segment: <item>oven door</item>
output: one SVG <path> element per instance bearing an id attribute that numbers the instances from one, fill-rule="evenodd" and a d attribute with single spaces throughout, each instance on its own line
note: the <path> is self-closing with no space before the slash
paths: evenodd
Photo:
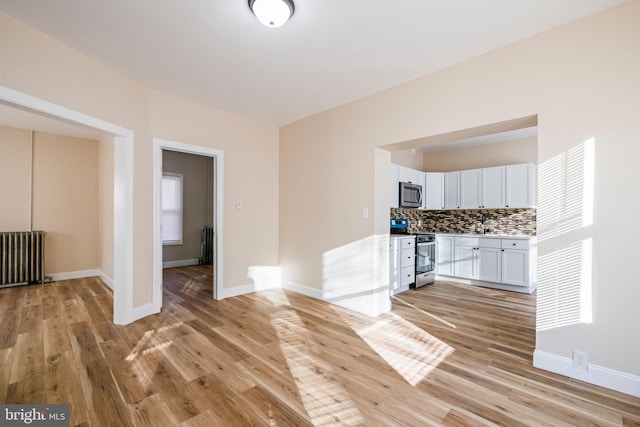
<path id="1" fill-rule="evenodd" d="M 416 271 L 415 278 L 416 282 L 415 286 L 418 287 L 435 282 L 436 254 L 436 244 L 435 240 L 430 242 L 421 242 L 416 245 Z"/>

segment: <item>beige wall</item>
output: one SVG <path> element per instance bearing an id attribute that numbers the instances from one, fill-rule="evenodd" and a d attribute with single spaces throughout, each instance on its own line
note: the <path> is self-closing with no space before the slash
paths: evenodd
<path id="1" fill-rule="evenodd" d="M 417 170 L 422 170 L 424 161 L 423 157 L 423 153 L 414 149 L 397 151 L 391 153 L 391 163 L 403 166 Z"/>
<path id="2" fill-rule="evenodd" d="M 212 174 L 213 158 L 185 153 L 163 150 L 163 172 L 183 174 L 183 243 L 179 245 L 171 245 L 163 246 L 163 261 L 179 261 L 199 259 L 200 253 L 201 230 L 203 226 L 212 226 L 213 220 L 211 208 L 213 201 Z"/>
<path id="3" fill-rule="evenodd" d="M 622 214 L 620 200 L 624 200 L 625 211 L 632 212 L 640 208 L 640 200 L 628 194 L 629 183 L 640 181 L 640 170 L 636 165 L 640 152 L 640 103 L 640 86 L 636 83 L 640 70 L 640 54 L 636 41 L 640 39 L 640 2 L 629 1 L 606 11 L 494 51 L 414 81 L 292 124 L 281 129 L 280 160 L 281 263 L 285 280 L 322 289 L 325 253 L 352 241 L 365 239 L 375 233 L 375 219 L 360 218 L 361 207 L 371 206 L 387 194 L 388 187 L 376 172 L 384 170 L 373 161 L 376 147 L 538 114 L 538 164 L 546 169 L 561 155 L 595 137 L 594 222 L 564 233 L 554 205 L 554 192 L 562 183 L 539 189 L 538 223 L 557 231 L 539 240 L 539 262 L 553 269 L 540 276 L 538 292 L 562 286 L 561 278 L 555 273 L 572 267 L 563 255 L 568 247 L 591 239 L 593 255 L 584 265 L 585 278 L 590 279 L 593 302 L 584 308 L 592 312 L 593 322 L 578 321 L 538 331 L 536 346 L 539 351 L 570 358 L 573 349 L 588 352 L 590 363 L 636 375 L 640 375 L 640 341 L 631 339 L 640 320 L 637 304 L 640 299 L 634 257 L 636 252 L 634 239 L 628 239 L 628 231 L 637 229 L 634 216 Z M 538 313 L 552 309 L 547 301 L 539 300 Z M 580 273 L 573 273 L 572 281 L 580 283 Z M 312 195 L 312 204 L 300 202 Z M 549 302 L 562 302 L 552 296 Z"/>
<path id="4" fill-rule="evenodd" d="M 32 159 L 30 154 L 31 140 L 31 131 L 4 127 L 0 127 L 0 147 L 7 149 L 0 154 L 0 172 L 3 185 L 0 192 L 4 193 L 1 206 L 2 231 L 43 230 L 47 233 L 45 251 L 45 274 L 52 274 L 94 269 L 99 268 L 98 215 L 98 141 L 33 132 Z"/>
<path id="5" fill-rule="evenodd" d="M 152 138 L 157 137 L 224 150 L 225 157 L 224 182 L 224 246 L 222 250 L 225 266 L 222 286 L 228 288 L 252 283 L 247 276 L 248 267 L 254 265 L 278 265 L 278 130 L 276 126 L 242 117 L 156 93 L 57 41 L 25 25 L 4 13 L 0 13 L 0 55 L 3 59 L 0 85 L 49 101 L 134 131 L 134 157 L 133 290 L 134 308 L 150 304 L 152 296 L 153 211 L 152 202 Z M 242 201 L 245 209 L 238 211 L 232 209 L 236 201 Z"/>
<path id="6" fill-rule="evenodd" d="M 98 141 L 36 132 L 34 136 L 33 163 L 33 227 L 47 232 L 45 252 L 45 273 L 67 272 L 98 268 Z"/>
<path id="7" fill-rule="evenodd" d="M 0 182 L 5 184 L 0 186 L 0 231 L 30 231 L 31 203 L 31 159 L 30 148 L 31 132 L 27 130 L 0 126 Z"/>
<path id="8" fill-rule="evenodd" d="M 537 137 L 530 137 L 522 139 L 481 145 L 448 150 L 425 153 L 423 157 L 423 166 L 419 169 L 425 171 L 444 172 L 522 163 L 530 163 L 537 164 Z"/>

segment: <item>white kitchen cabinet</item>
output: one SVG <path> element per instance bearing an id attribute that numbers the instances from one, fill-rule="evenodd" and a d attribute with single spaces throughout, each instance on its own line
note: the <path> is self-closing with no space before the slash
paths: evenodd
<path id="1" fill-rule="evenodd" d="M 475 279 L 477 275 L 476 251 L 475 247 L 459 246 L 455 245 L 455 259 L 454 268 L 455 276 L 460 278 Z"/>
<path id="2" fill-rule="evenodd" d="M 475 278 L 478 280 L 500 283 L 502 280 L 502 250 L 498 248 L 493 248 L 479 247 L 476 251 L 477 274 Z"/>
<path id="3" fill-rule="evenodd" d="M 390 295 L 395 295 L 401 292 L 408 290 L 411 284 L 415 283 L 415 236 L 391 236 L 389 240 L 389 281 Z"/>
<path id="4" fill-rule="evenodd" d="M 467 170 L 460 172 L 460 207 L 464 209 L 493 208 L 505 208 L 505 167 L 502 166 L 488 168 Z"/>
<path id="5" fill-rule="evenodd" d="M 481 207 L 482 169 L 472 169 L 470 170 L 466 170 L 460 171 L 460 208 L 465 209 L 477 209 Z"/>
<path id="6" fill-rule="evenodd" d="M 399 208 L 399 182 L 405 182 L 418 184 L 424 187 L 425 181 L 424 172 L 416 170 L 406 167 L 394 164 L 391 164 L 390 173 L 390 207 L 395 208 Z M 423 199 L 423 208 L 424 206 L 424 197 Z"/>
<path id="7" fill-rule="evenodd" d="M 500 239 L 494 239 L 475 237 L 455 237 L 455 276 L 462 278 L 495 282 L 500 282 L 501 278 L 501 243 Z"/>
<path id="8" fill-rule="evenodd" d="M 437 210 L 444 209 L 445 206 L 444 201 L 444 173 L 438 172 L 425 172 L 424 197 L 424 208 L 428 210 Z"/>
<path id="9" fill-rule="evenodd" d="M 444 236 L 436 236 L 437 248 L 437 254 L 436 258 L 437 262 L 436 273 L 438 275 L 454 276 L 455 272 L 454 268 L 455 262 L 455 252 L 454 237 Z"/>
<path id="10" fill-rule="evenodd" d="M 524 286 L 528 287 L 534 279 L 531 274 L 531 266 L 535 252 L 528 240 L 502 239 L 502 283 L 517 286 Z"/>
<path id="11" fill-rule="evenodd" d="M 463 279 L 461 283 L 466 283 L 521 292 L 531 293 L 536 287 L 536 238 L 511 238 L 483 237 L 483 235 L 459 235 L 451 236 L 439 234 L 436 237 L 438 244 L 438 275 L 452 276 L 448 280 Z"/>
<path id="12" fill-rule="evenodd" d="M 444 172 L 444 203 L 445 209 L 460 209 L 460 171 L 455 171 L 451 172 Z"/>
<path id="13" fill-rule="evenodd" d="M 535 167 L 531 162 L 524 164 L 507 165 L 505 168 L 505 206 L 511 208 L 517 208 L 536 207 L 535 177 Z"/>
<path id="14" fill-rule="evenodd" d="M 506 206 L 505 199 L 505 178 L 506 170 L 505 166 L 497 166 L 499 167 L 483 168 L 482 171 L 481 194 L 480 203 L 480 208 L 503 208 Z"/>

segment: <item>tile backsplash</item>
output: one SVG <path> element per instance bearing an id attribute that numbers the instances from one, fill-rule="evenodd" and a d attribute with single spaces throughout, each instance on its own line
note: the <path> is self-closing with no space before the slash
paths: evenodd
<path id="1" fill-rule="evenodd" d="M 537 232 L 536 227 L 536 208 L 480 209 L 456 210 L 426 210 L 391 208 L 391 217 L 409 218 L 409 233 L 431 232 L 436 233 L 475 233 L 482 234 L 481 215 L 486 214 L 486 223 L 491 234 L 503 234 L 535 236 Z"/>

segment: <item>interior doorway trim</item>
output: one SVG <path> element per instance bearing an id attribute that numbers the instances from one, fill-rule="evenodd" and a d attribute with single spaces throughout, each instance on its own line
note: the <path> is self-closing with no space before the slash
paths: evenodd
<path id="1" fill-rule="evenodd" d="M 162 307 L 162 268 L 163 264 L 162 251 L 161 220 L 162 150 L 167 150 L 212 157 L 214 162 L 213 205 L 214 219 L 213 217 L 214 238 L 213 251 L 214 275 L 213 298 L 220 299 L 221 295 L 220 291 L 223 287 L 223 256 L 221 248 L 223 247 L 223 198 L 224 154 L 223 150 L 158 138 L 153 138 L 153 291 L 152 304 L 154 313 L 160 312 Z"/>
<path id="2" fill-rule="evenodd" d="M 68 121 L 108 133 L 114 135 L 114 260 L 113 295 L 114 299 L 113 318 L 115 324 L 128 324 L 135 320 L 133 304 L 133 171 L 134 131 L 96 118 L 0 85 L 0 101 L 10 106 Z"/>

